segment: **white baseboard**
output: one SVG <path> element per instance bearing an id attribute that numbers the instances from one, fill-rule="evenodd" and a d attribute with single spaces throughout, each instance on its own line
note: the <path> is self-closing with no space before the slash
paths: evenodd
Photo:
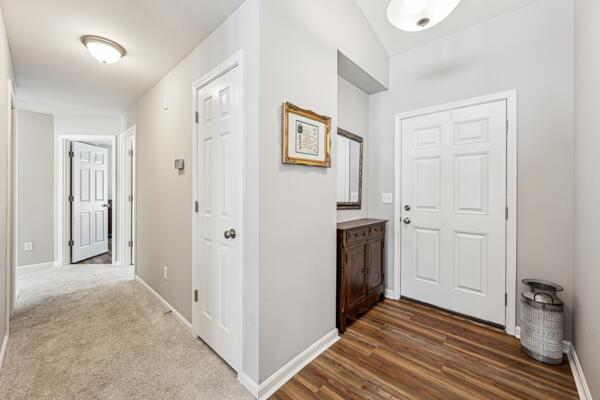
<path id="1" fill-rule="evenodd" d="M 165 307 L 169 309 L 178 320 L 187 328 L 192 332 L 192 324 L 184 317 L 172 306 L 153 289 L 140 277 L 137 275 L 135 275 L 135 280 L 141 284 L 143 288 L 156 297 Z"/>
<path id="2" fill-rule="evenodd" d="M 584 375 L 583 370 L 577 356 L 574 346 L 570 343 L 566 341 L 568 348 L 567 355 L 577 388 L 579 396 L 581 400 L 592 400 L 591 392 Z"/>
<path id="3" fill-rule="evenodd" d="M 8 328 L 6 334 L 7 335 L 5 335 L 0 352 L 0 368 L 2 367 L 8 344 L 9 338 Z"/>
<path id="4" fill-rule="evenodd" d="M 582 368 L 580 364 L 576 353 L 574 347 L 571 342 L 564 340 L 563 343 L 563 353 L 566 354 L 576 383 L 578 392 L 581 400 L 592 400 L 591 392 L 585 378 Z M 520 327 L 516 327 L 516 338 L 520 340 L 521 329 Z"/>
<path id="5" fill-rule="evenodd" d="M 338 335 L 338 330 L 334 329 L 309 347 L 285 365 L 266 380 L 258 386 L 255 382 L 245 375 L 239 377 L 241 383 L 259 400 L 266 400 L 289 380 L 295 376 L 298 372 L 332 345 L 340 339 Z"/>
<path id="6" fill-rule="evenodd" d="M 259 385 L 251 378 L 243 372 L 239 372 L 241 373 L 238 373 L 238 380 L 254 397 L 258 399 L 259 393 Z"/>
<path id="7" fill-rule="evenodd" d="M 17 271 L 20 270 L 34 268 L 43 268 L 54 267 L 56 264 L 56 262 L 52 261 L 53 262 L 48 262 L 36 264 L 20 266 L 17 266 Z"/>
<path id="8" fill-rule="evenodd" d="M 389 289 L 385 289 L 385 297 L 389 299 L 395 300 L 399 300 L 398 299 L 395 295 L 394 290 Z"/>

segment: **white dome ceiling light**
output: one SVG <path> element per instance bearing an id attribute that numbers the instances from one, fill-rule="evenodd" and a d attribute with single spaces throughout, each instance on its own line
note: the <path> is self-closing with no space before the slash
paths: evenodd
<path id="1" fill-rule="evenodd" d="M 416 32 L 425 30 L 433 27 L 441 22 L 445 19 L 454 11 L 462 0 L 391 0 L 387 12 L 388 19 L 392 25 L 401 30 L 409 32 Z"/>
<path id="2" fill-rule="evenodd" d="M 81 40 L 93 57 L 100 62 L 106 64 L 114 64 L 127 54 L 126 53 L 125 49 L 117 43 L 108 39 L 102 37 L 89 35 L 81 37 Z"/>

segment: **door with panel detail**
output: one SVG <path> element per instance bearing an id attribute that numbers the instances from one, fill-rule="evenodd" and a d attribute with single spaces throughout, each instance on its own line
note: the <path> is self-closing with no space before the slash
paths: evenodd
<path id="1" fill-rule="evenodd" d="M 108 178 L 108 149 L 79 142 L 72 142 L 71 147 L 73 154 L 71 166 L 72 175 L 71 188 L 72 201 L 71 206 L 71 219 L 72 253 L 71 262 L 75 263 L 108 252 Z"/>
<path id="2" fill-rule="evenodd" d="M 236 67 L 198 90 L 197 101 L 198 120 L 197 127 L 197 172 L 198 226 L 197 261 L 198 281 L 194 284 L 198 291 L 195 328 L 199 337 L 237 371 L 241 364 L 241 257 L 243 234 L 241 230 L 242 214 L 242 161 L 243 157 L 240 80 L 240 67 Z"/>
<path id="3" fill-rule="evenodd" d="M 396 223 L 402 223 L 401 270 L 401 285 L 402 295 L 456 312 L 505 326 L 506 184 L 506 101 L 490 103 L 455 109 L 402 120 L 402 219 Z"/>

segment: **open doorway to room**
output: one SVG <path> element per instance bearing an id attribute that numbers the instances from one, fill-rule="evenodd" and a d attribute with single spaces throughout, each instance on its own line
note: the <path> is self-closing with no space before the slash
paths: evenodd
<path id="1" fill-rule="evenodd" d="M 57 195 L 56 208 L 57 221 L 56 225 L 57 265 L 85 264 L 119 265 L 118 252 L 117 205 L 115 200 L 117 183 L 116 136 L 61 135 L 57 137 L 55 190 Z"/>
<path id="2" fill-rule="evenodd" d="M 70 144 L 70 191 L 69 200 L 71 208 L 70 215 L 70 236 L 71 264 L 113 264 L 112 252 L 113 232 L 113 188 L 113 147 L 111 142 L 95 141 L 82 142 L 73 140 Z"/>

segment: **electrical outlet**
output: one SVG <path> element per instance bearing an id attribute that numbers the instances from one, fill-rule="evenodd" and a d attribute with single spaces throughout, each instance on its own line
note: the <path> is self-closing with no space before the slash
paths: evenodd
<path id="1" fill-rule="evenodd" d="M 382 196 L 382 203 L 385 204 L 392 204 L 393 202 L 393 194 L 391 193 L 383 193 Z"/>
<path id="2" fill-rule="evenodd" d="M 24 245 L 24 251 L 29 252 L 33 251 L 33 242 L 25 242 Z"/>
<path id="3" fill-rule="evenodd" d="M 168 267 L 163 267 L 163 278 L 164 280 L 168 280 Z"/>

